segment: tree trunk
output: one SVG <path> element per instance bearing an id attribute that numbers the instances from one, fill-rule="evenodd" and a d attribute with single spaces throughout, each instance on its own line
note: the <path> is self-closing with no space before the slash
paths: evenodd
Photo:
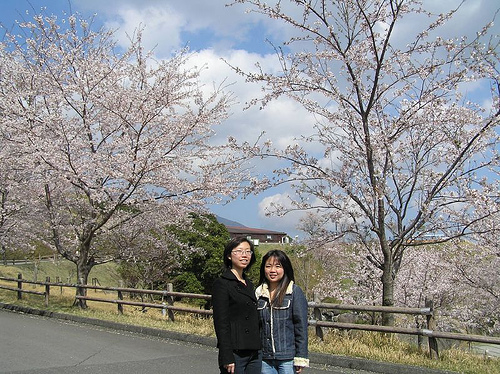
<path id="1" fill-rule="evenodd" d="M 6 246 L 3 244 L 1 245 L 2 257 L 4 265 L 7 265 L 6 250 Z"/>
<path id="2" fill-rule="evenodd" d="M 383 288 L 382 291 L 382 306 L 394 306 L 394 291 L 395 269 L 393 256 L 393 252 L 387 241 L 384 227 L 385 223 L 384 213 L 385 211 L 384 203 L 383 199 L 378 199 L 378 220 L 380 248 L 384 257 L 383 272 L 381 278 Z M 392 313 L 382 312 L 382 326 L 394 326 L 394 316 Z"/>
<path id="3" fill-rule="evenodd" d="M 382 296 L 382 306 L 394 306 L 394 279 L 393 274 L 394 270 L 392 261 L 386 259 L 384 266 L 383 273 L 381 278 L 383 287 Z M 385 312 L 382 315 L 382 324 L 385 326 L 394 326 L 394 314 Z"/>
<path id="4" fill-rule="evenodd" d="M 77 285 L 88 285 L 88 280 L 89 274 L 94 265 L 93 259 L 88 259 L 88 250 L 81 247 L 80 255 L 75 263 L 77 267 Z M 87 288 L 77 287 L 76 295 L 81 296 L 86 296 L 87 292 Z M 81 308 L 86 309 L 87 307 L 86 300 L 79 300 L 75 299 L 75 304 L 80 306 Z"/>

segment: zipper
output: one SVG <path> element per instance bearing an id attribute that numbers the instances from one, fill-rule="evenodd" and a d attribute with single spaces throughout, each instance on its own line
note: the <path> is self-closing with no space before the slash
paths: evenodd
<path id="1" fill-rule="evenodd" d="M 273 308 L 271 302 L 270 305 L 270 316 L 271 334 L 271 343 L 272 345 L 273 357 L 275 357 L 276 349 L 275 351 L 274 333 L 273 313 Z"/>

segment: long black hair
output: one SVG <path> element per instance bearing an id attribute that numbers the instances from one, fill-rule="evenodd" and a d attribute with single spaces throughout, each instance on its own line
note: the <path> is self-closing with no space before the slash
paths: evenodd
<path id="1" fill-rule="evenodd" d="M 275 258 L 281 265 L 284 271 L 284 274 L 282 278 L 279 282 L 275 292 L 275 298 L 270 302 L 274 305 L 281 305 L 285 296 L 287 288 L 291 281 L 295 281 L 293 268 L 290 260 L 286 253 L 280 250 L 271 250 L 263 256 L 261 265 L 260 270 L 260 274 L 259 285 L 265 283 L 269 285 L 269 281 L 267 279 L 265 275 L 265 267 L 266 263 L 269 258 Z"/>
<path id="2" fill-rule="evenodd" d="M 256 259 L 253 242 L 245 237 L 238 237 L 230 240 L 226 245 L 223 256 L 224 266 L 225 264 L 226 269 L 231 269 L 232 263 L 230 257 L 232 250 L 242 243 L 245 242 L 249 243 L 252 253 L 251 258 L 248 264 L 243 271 L 247 272 L 256 261 Z"/>

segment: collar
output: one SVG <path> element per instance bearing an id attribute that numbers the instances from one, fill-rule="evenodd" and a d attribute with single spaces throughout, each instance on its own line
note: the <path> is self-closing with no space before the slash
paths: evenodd
<path id="1" fill-rule="evenodd" d="M 262 297 L 264 297 L 270 300 L 270 294 L 268 286 L 268 284 L 264 282 L 263 284 L 262 284 L 258 287 L 257 288 L 255 292 L 257 298 Z M 286 294 L 292 294 L 294 282 L 290 281 L 286 291 Z"/>
<path id="2" fill-rule="evenodd" d="M 236 276 L 231 270 L 229 267 L 228 269 L 226 269 L 222 275 L 222 277 L 227 279 L 234 280 L 239 282 L 238 278 Z M 246 282 L 247 278 L 246 274 L 244 271 L 243 273 L 243 278 Z"/>

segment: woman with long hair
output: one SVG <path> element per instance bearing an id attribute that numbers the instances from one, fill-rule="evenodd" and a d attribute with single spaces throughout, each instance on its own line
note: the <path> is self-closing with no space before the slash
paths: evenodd
<path id="1" fill-rule="evenodd" d="M 304 367 L 309 366 L 308 353 L 308 305 L 302 289 L 294 283 L 294 271 L 290 260 L 286 253 L 280 250 L 270 250 L 262 259 L 259 284 L 256 293 L 261 331 L 262 353 L 262 374 L 288 374 L 301 373 Z"/>

